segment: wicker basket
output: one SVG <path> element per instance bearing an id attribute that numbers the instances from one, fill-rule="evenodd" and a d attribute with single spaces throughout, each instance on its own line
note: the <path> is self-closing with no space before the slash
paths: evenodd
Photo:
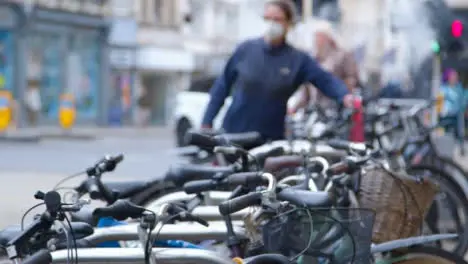
<path id="1" fill-rule="evenodd" d="M 385 169 L 379 164 L 375 164 L 367 167 L 362 171 L 361 176 L 360 190 L 358 195 L 358 199 L 361 207 L 375 210 L 376 214 L 372 239 L 374 243 L 380 243 L 402 238 L 405 238 L 418 235 L 421 230 L 425 215 L 438 191 L 438 186 L 432 182 L 425 179 L 418 179 L 402 174 L 396 174 Z"/>

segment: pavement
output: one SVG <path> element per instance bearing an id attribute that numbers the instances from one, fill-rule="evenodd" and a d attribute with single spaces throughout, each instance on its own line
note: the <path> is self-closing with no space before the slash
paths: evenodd
<path id="1" fill-rule="evenodd" d="M 172 163 L 180 162 L 175 155 L 174 148 L 174 140 L 169 129 L 156 128 L 142 131 L 123 130 L 119 131 L 102 129 L 91 130 L 96 137 L 92 140 L 72 140 L 64 138 L 44 138 L 38 142 L 21 144 L 9 141 L 0 142 L 0 177 L 2 184 L 0 184 L 0 228 L 12 224 L 18 224 L 23 213 L 30 207 L 38 201 L 33 198 L 34 193 L 39 190 L 45 191 L 51 190 L 58 181 L 68 175 L 83 171 L 107 154 L 124 154 L 124 160 L 113 173 L 108 173 L 102 177 L 115 180 L 161 178 Z M 82 178 L 78 178 L 64 186 L 75 186 Z"/>

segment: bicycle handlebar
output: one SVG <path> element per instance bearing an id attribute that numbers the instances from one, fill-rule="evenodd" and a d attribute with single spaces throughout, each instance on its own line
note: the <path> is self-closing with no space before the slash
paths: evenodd
<path id="1" fill-rule="evenodd" d="M 223 142 L 221 142 L 216 137 L 190 131 L 188 132 L 187 132 L 184 139 L 186 144 L 189 145 L 193 145 L 201 148 L 208 151 L 212 151 L 216 146 L 223 145 Z"/>
<path id="2" fill-rule="evenodd" d="M 124 160 L 124 156 L 123 154 L 119 154 L 116 156 L 106 156 L 95 164 L 95 165 L 87 169 L 86 172 L 88 176 L 95 176 L 99 177 L 100 176 L 104 173 L 113 171 L 120 162 Z"/>
<path id="3" fill-rule="evenodd" d="M 118 194 L 114 192 L 105 186 L 101 181 L 101 177 L 103 173 L 110 172 L 114 170 L 119 163 L 123 161 L 124 157 L 123 153 L 115 156 L 106 156 L 99 161 L 93 166 L 87 169 L 86 173 L 88 177 L 76 190 L 81 193 L 88 193 L 91 199 L 101 199 L 105 200 L 109 204 L 111 204 L 117 200 Z"/>
<path id="4" fill-rule="evenodd" d="M 344 150 L 348 152 L 355 152 L 359 154 L 360 155 L 366 155 L 368 150 L 368 149 L 372 148 L 371 146 L 367 145 L 364 143 L 357 143 L 345 140 L 337 139 L 332 139 L 327 142 L 328 145 L 333 148 L 341 150 Z"/>
<path id="5" fill-rule="evenodd" d="M 145 208 L 136 205 L 126 200 L 118 200 L 110 205 L 106 207 L 100 207 L 93 210 L 93 216 L 97 218 L 107 217 L 111 217 L 117 220 L 122 221 L 128 218 L 137 218 L 141 217 L 146 210 Z"/>
<path id="6" fill-rule="evenodd" d="M 350 156 L 346 158 L 342 161 L 334 164 L 330 166 L 326 172 L 327 176 L 332 176 L 344 173 L 349 174 L 353 173 L 365 164 L 370 160 L 379 156 L 380 154 L 380 150 L 374 150 L 369 154 L 363 157 L 358 157 Z"/>
<path id="7" fill-rule="evenodd" d="M 14 259 L 22 256 L 25 249 L 29 249 L 29 241 L 37 234 L 41 232 L 48 232 L 56 220 L 60 218 L 61 213 L 66 212 L 75 212 L 82 208 L 83 203 L 80 203 L 73 205 L 61 203 L 61 197 L 59 193 L 55 191 L 50 191 L 46 193 L 39 191 L 33 196 L 37 199 L 43 200 L 47 210 L 37 218 L 16 237 L 7 243 L 7 251 L 10 259 Z M 38 254 L 33 255 L 30 263 L 36 263 L 36 261 L 45 259 L 46 255 L 45 253 Z"/>
<path id="8" fill-rule="evenodd" d="M 244 186 L 257 186 L 264 183 L 268 183 L 270 181 L 266 174 L 259 172 L 241 172 L 232 174 L 222 179 L 216 180 L 203 180 L 191 181 L 185 184 L 183 188 L 187 194 L 196 194 L 207 191 L 215 190 L 219 188 L 234 187 L 241 185 Z"/>
<path id="9" fill-rule="evenodd" d="M 218 207 L 220 214 L 224 216 L 227 215 L 232 214 L 239 211 L 244 209 L 250 206 L 259 205 L 261 204 L 263 194 L 259 192 L 253 192 L 245 195 L 234 198 L 224 202 L 219 205 Z"/>

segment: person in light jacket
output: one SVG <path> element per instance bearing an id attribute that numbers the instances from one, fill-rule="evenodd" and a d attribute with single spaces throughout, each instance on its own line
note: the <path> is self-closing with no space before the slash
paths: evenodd
<path id="1" fill-rule="evenodd" d="M 463 87 L 459 80 L 458 73 L 454 69 L 450 68 L 444 71 L 443 76 L 442 84 L 440 90 L 442 94 L 444 99 L 442 111 L 440 121 L 442 126 L 446 128 L 455 132 L 455 136 L 460 137 L 462 131 L 460 125 L 461 119 L 464 118 L 464 114 L 466 107 L 466 101 L 467 96 Z"/>

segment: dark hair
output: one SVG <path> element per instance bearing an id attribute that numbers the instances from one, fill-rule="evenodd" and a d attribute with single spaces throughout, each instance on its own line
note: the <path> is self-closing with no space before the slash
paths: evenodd
<path id="1" fill-rule="evenodd" d="M 297 9 L 294 3 L 290 0 L 272 0 L 265 3 L 268 5 L 275 5 L 281 9 L 284 13 L 286 17 L 286 18 L 289 22 L 294 23 L 296 22 L 297 14 Z"/>

